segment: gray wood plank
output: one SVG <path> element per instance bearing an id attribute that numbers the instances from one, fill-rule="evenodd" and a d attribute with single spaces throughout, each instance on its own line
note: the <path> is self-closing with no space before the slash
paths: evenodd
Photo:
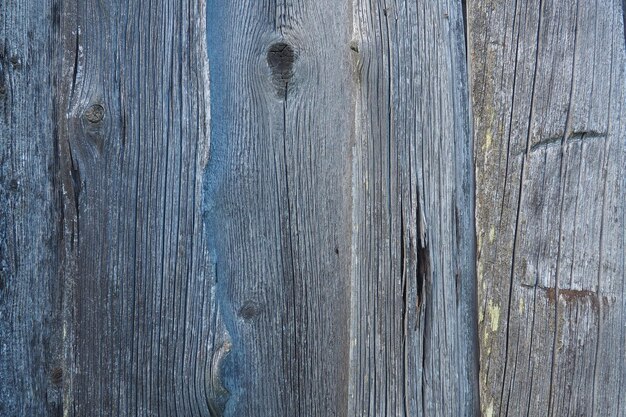
<path id="1" fill-rule="evenodd" d="M 60 335 L 60 293 L 58 289 L 57 271 L 58 265 L 56 245 L 59 228 L 58 213 L 59 195 L 55 191 L 56 162 L 55 158 L 53 84 L 54 55 L 53 50 L 53 24 L 55 18 L 51 2 L 46 0 L 36 2 L 5 0 L 0 6 L 0 415 L 9 417 L 61 415 L 62 354 Z"/>
<path id="2" fill-rule="evenodd" d="M 205 3 L 196 1 L 128 2 L 68 1 L 62 3 L 59 36 L 60 59 L 57 107 L 60 190 L 63 196 L 62 278 L 64 283 L 65 396 L 64 415 L 75 416 L 177 416 L 208 416 L 222 388 L 212 373 L 224 350 L 213 349 L 228 343 L 218 330 L 213 273 L 202 221 L 202 178 L 208 156 L 209 134 L 209 86 L 205 31 Z"/>
<path id="3" fill-rule="evenodd" d="M 615 0 L 577 1 L 546 0 L 542 1 L 468 2 L 468 13 L 477 182 L 477 205 L 479 324 L 481 360 L 480 389 L 483 415 L 528 415 L 539 416 L 586 415 L 610 416 L 625 415 L 623 384 L 626 380 L 624 322 L 625 306 L 624 271 L 626 119 L 626 59 L 624 37 L 623 2 Z"/>
<path id="4" fill-rule="evenodd" d="M 207 172 L 204 199 L 211 251 L 215 254 L 218 300 L 232 345 L 223 377 L 229 394 L 224 415 L 241 416 L 317 416 L 346 416 L 347 408 L 351 238 L 351 144 L 354 119 L 349 3 L 329 0 L 296 2 L 241 0 L 209 2 L 207 32 L 211 70 L 211 154 Z"/>
<path id="5" fill-rule="evenodd" d="M 350 416 L 471 416 L 478 415 L 474 248 L 472 146 L 468 100 L 463 13 L 461 2 L 355 1 L 353 13 L 353 48 L 357 83 L 354 159 L 353 246 L 350 393 Z"/>
<path id="6" fill-rule="evenodd" d="M 475 415 L 478 407 L 472 162 L 462 9 L 459 1 L 442 1 L 435 5 L 318 1 L 209 1 L 111 2 L 71 0 L 45 5 L 47 12 L 9 0 L 2 14 L 10 55 L 2 54 L 1 75 L 2 134 L 11 138 L 0 153 L 1 271 L 0 375 L 12 384 L 0 387 L 2 415 L 133 416 L 218 416 Z"/>

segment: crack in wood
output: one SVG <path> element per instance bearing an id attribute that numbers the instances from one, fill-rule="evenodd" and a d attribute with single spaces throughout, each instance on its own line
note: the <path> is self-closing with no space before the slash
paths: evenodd
<path id="1" fill-rule="evenodd" d="M 530 152 L 535 152 L 535 151 L 559 145 L 565 145 L 572 142 L 579 141 L 587 141 L 599 138 L 605 138 L 609 135 L 605 132 L 589 131 L 575 131 L 566 136 L 560 135 L 545 138 L 530 146 Z"/>

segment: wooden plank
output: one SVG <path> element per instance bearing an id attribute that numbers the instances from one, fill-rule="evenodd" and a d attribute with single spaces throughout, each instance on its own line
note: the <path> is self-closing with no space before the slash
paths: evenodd
<path id="1" fill-rule="evenodd" d="M 0 6 L 0 416 L 32 416 L 59 415 L 62 406 L 60 384 L 62 380 L 60 338 L 60 319 L 56 243 L 59 229 L 58 210 L 59 195 L 54 190 L 56 169 L 54 135 L 53 77 L 54 57 L 52 52 L 54 12 L 50 1 L 31 2 L 15 0 L 4 0 Z"/>
<path id="2" fill-rule="evenodd" d="M 623 384 L 626 380 L 624 322 L 625 308 L 624 269 L 626 129 L 626 92 L 623 2 L 615 0 L 582 1 L 546 0 L 540 1 L 468 1 L 469 38 L 476 153 L 479 322 L 481 361 L 480 389 L 483 415 L 599 415 L 625 415 Z"/>
<path id="3" fill-rule="evenodd" d="M 3 346 L 0 374 L 14 384 L 0 389 L 5 415 L 181 415 L 185 416 L 312 415 L 474 415 L 478 408 L 471 147 L 461 3 L 454 1 L 434 5 L 332 2 L 216 1 L 107 2 L 70 0 L 49 5 L 50 16 L 12 2 L 4 16 L 12 69 L 2 54 L 2 84 L 19 87 L 0 97 L 6 118 L 0 127 L 11 139 L 1 155 L 2 264 L 1 313 L 0 335 L 30 347 Z M 27 43 L 17 35 L 35 24 L 28 55 L 19 55 Z M 22 56 L 35 72 L 22 76 L 13 56 Z M 43 114 L 34 126 L 28 104 Z"/>
<path id="4" fill-rule="evenodd" d="M 230 393 L 224 415 L 240 416 L 269 415 L 283 416 L 298 415 L 344 416 L 347 408 L 351 238 L 351 140 L 354 121 L 349 3 L 329 0 L 295 2 L 242 0 L 209 2 L 208 33 L 211 74 L 211 156 L 206 176 L 205 202 L 209 237 L 216 264 L 218 301 L 232 345 L 224 373 L 225 386 Z"/>
<path id="5" fill-rule="evenodd" d="M 356 129 L 353 166 L 354 201 L 350 394 L 349 416 L 472 416 L 478 414 L 474 248 L 472 146 L 466 78 L 464 22 L 461 2 L 356 1 L 354 7 L 352 47 L 357 68 Z"/>
<path id="6" fill-rule="evenodd" d="M 205 47 L 205 4 L 201 1 L 167 1 L 148 3 L 139 0 L 126 2 L 66 1 L 61 5 L 58 38 L 60 64 L 58 76 L 57 107 L 59 173 L 63 204 L 62 277 L 64 284 L 64 415 L 75 416 L 117 415 L 122 416 L 166 415 L 208 416 L 220 385 L 214 383 L 212 369 L 221 352 L 213 347 L 224 342 L 216 332 L 214 279 L 202 221 L 202 181 L 209 143 L 208 62 Z"/>

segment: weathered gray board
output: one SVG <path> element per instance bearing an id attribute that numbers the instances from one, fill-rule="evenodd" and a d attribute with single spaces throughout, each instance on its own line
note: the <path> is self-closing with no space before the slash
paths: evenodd
<path id="1" fill-rule="evenodd" d="M 0 414 L 4 416 L 318 416 L 477 415 L 478 374 L 475 308 L 472 147 L 461 1 L 418 2 L 303 0 L 291 2 L 227 0 L 33 1 L 1 0 L 0 23 Z"/>
<path id="2" fill-rule="evenodd" d="M 460 2 L 357 2 L 353 10 L 353 57 L 356 67 L 356 114 L 353 168 L 353 222 L 350 416 L 446 415 L 476 415 L 478 403 L 476 382 L 477 374 L 474 260 L 472 147 L 467 96 L 463 16 Z"/>
<path id="3" fill-rule="evenodd" d="M 12 1 L 2 1 L 0 5 L 0 416 L 40 416 L 57 415 L 61 409 L 61 397 L 57 385 L 59 381 L 57 368 L 61 362 L 59 345 L 61 341 L 59 262 L 56 249 L 60 238 L 59 190 L 55 175 L 57 165 L 55 155 L 54 79 L 53 26 L 52 5 L 50 1 L 42 0 L 35 6 Z"/>
<path id="4" fill-rule="evenodd" d="M 465 42 L 461 2 L 448 1 L 364 2 L 354 4 L 352 49 L 355 64 L 356 104 L 353 168 L 352 290 L 350 416 L 469 416 L 478 414 L 474 260 L 472 148 L 466 83 Z"/>
<path id="5" fill-rule="evenodd" d="M 626 65 L 623 0 L 472 1 L 468 2 L 469 42 L 476 153 L 479 317 L 481 406 L 484 416 L 626 416 L 626 309 L 625 268 Z"/>

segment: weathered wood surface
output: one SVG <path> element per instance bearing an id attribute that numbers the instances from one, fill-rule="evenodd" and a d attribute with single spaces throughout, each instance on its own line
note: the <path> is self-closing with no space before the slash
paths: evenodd
<path id="1" fill-rule="evenodd" d="M 476 152 L 479 322 L 481 365 L 480 383 L 482 411 L 485 416 L 626 416 L 625 325 L 626 321 L 625 260 L 626 67 L 622 0 L 573 1 L 565 0 L 522 1 L 472 1 L 468 2 L 469 43 Z"/>
<path id="2" fill-rule="evenodd" d="M 2 415 L 133 416 L 319 416 L 476 415 L 478 409 L 474 258 L 472 151 L 462 8 L 458 0 L 419 5 L 411 2 L 261 1 L 126 1 L 67 0 L 59 3 L 7 1 L 2 2 L 1 110 L 0 264 L 0 366 Z"/>
<path id="3" fill-rule="evenodd" d="M 65 1 L 58 6 L 58 26 L 54 25 L 58 64 L 56 95 L 57 125 L 58 191 L 62 197 L 60 256 L 64 263 L 59 271 L 63 283 L 64 309 L 63 333 L 65 362 L 63 370 L 64 416 L 127 415 L 208 415 L 213 391 L 211 373 L 215 342 L 215 299 L 212 270 L 202 220 L 202 179 L 208 155 L 209 103 L 208 61 L 205 46 L 205 9 L 203 1 L 166 1 L 150 4 L 140 0 L 127 2 Z"/>
<path id="4" fill-rule="evenodd" d="M 22 2 L 7 0 L 0 4 L 0 416 L 31 416 L 54 415 L 61 407 L 61 395 L 58 386 L 61 361 L 60 336 L 60 294 L 58 290 L 59 281 L 56 273 L 59 263 L 55 248 L 59 237 L 60 228 L 58 214 L 59 195 L 54 176 L 56 169 L 54 134 L 55 129 L 53 97 L 54 67 L 51 1 L 42 0 L 37 7 L 26 7 Z"/>
<path id="5" fill-rule="evenodd" d="M 462 15 L 459 3 L 423 9 L 408 3 L 386 4 L 315 2 L 261 4 L 252 2 L 212 2 L 208 33 L 211 68 L 212 128 L 207 196 L 209 233 L 216 251 L 220 302 L 227 302 L 232 361 L 229 409 L 236 415 L 338 415 L 370 416 L 474 414 L 476 408 L 477 350 L 474 345 L 474 291 L 471 154 Z"/>
<path id="6" fill-rule="evenodd" d="M 478 410 L 474 259 L 472 151 L 466 73 L 463 16 L 460 2 L 355 2 L 353 44 L 357 84 L 353 182 L 353 258 L 350 416 L 474 416 Z"/>
<path id="7" fill-rule="evenodd" d="M 350 287 L 350 142 L 353 125 L 352 74 L 349 45 L 349 4 L 326 1 L 278 2 L 243 1 L 210 1 L 207 32 L 211 77 L 211 153 L 207 171 L 204 198 L 210 245 L 216 267 L 219 314 L 225 325 L 220 336 L 232 342 L 226 365 L 220 372 L 229 393 L 225 399 L 225 416 L 345 415 L 347 406 Z"/>

